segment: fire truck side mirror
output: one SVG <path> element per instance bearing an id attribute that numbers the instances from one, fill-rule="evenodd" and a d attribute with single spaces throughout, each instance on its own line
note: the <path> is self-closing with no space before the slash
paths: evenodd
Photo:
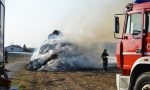
<path id="1" fill-rule="evenodd" d="M 117 16 L 115 16 L 115 33 L 119 33 L 119 17 Z"/>

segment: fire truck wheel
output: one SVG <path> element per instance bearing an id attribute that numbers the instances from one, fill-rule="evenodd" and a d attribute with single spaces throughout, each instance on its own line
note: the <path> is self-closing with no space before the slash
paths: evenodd
<path id="1" fill-rule="evenodd" d="M 142 74 L 141 74 L 136 81 L 134 88 L 134 90 L 150 90 L 150 72 L 146 72 Z"/>

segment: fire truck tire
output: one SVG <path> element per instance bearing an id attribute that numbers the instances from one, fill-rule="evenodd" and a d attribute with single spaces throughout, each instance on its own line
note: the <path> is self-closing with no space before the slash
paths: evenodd
<path id="1" fill-rule="evenodd" d="M 150 90 L 150 72 L 146 72 L 142 74 L 141 74 L 136 81 L 136 82 L 134 86 L 134 90 Z"/>

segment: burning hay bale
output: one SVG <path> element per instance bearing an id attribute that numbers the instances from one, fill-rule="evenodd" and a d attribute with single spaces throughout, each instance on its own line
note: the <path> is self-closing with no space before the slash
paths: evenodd
<path id="1" fill-rule="evenodd" d="M 96 65 L 97 67 L 96 63 L 92 62 L 87 56 L 80 52 L 79 53 L 78 47 L 73 44 L 66 38 L 65 37 L 60 31 L 56 30 L 53 33 L 48 36 L 48 40 L 45 41 L 41 46 L 41 47 L 36 50 L 31 58 L 29 64 L 28 62 L 27 68 L 30 70 L 47 71 L 60 71 L 73 70 L 86 69 L 90 69 L 97 68 Z"/>

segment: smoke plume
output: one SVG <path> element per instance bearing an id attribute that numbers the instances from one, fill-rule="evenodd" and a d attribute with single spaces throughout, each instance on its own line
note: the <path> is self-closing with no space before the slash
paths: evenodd
<path id="1" fill-rule="evenodd" d="M 128 0 L 104 0 L 63 0 L 65 1 L 60 1 L 61 4 L 60 5 L 64 4 L 63 11 L 60 15 L 61 18 L 58 19 L 61 19 L 54 22 L 52 22 L 50 27 L 54 30 L 55 29 L 61 30 L 67 38 L 69 38 L 74 48 L 74 45 L 78 47 L 77 52 L 79 52 L 83 54 L 81 56 L 85 58 L 83 59 L 82 57 L 83 61 L 86 57 L 88 61 L 93 63 L 97 63 L 101 62 L 100 59 L 101 53 L 104 48 L 103 47 L 99 47 L 99 44 L 102 42 L 114 42 L 113 32 L 114 28 L 114 14 L 119 13 L 124 13 L 124 8 L 126 5 L 126 4 L 132 2 Z M 33 56 L 31 60 L 32 61 L 32 60 L 39 61 L 34 59 L 33 60 Z M 49 56 L 53 55 L 53 52 L 49 52 L 52 54 Z M 49 66 L 52 62 L 48 64 L 46 65 Z M 45 68 L 45 66 L 44 67 L 40 67 L 41 69 Z M 85 64 L 88 66 L 86 67 L 91 67 L 87 65 L 89 64 Z M 33 62 L 31 62 L 32 63 L 33 65 Z M 80 64 L 75 64 L 78 65 Z"/>

